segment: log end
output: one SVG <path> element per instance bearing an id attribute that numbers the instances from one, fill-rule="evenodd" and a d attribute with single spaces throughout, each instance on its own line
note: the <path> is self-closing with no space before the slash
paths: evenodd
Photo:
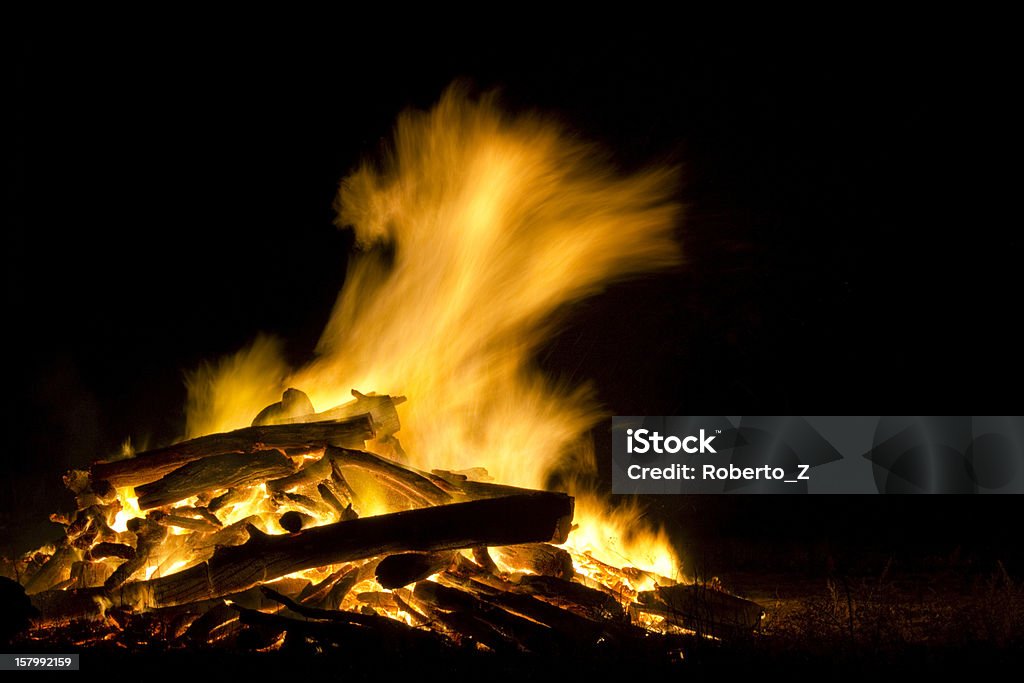
<path id="1" fill-rule="evenodd" d="M 306 394 L 298 389 L 289 388 L 284 391 L 281 401 L 268 405 L 257 415 L 251 424 L 253 426 L 259 426 L 285 423 L 295 418 L 314 413 L 315 409 L 312 403 Z"/>
<path id="2" fill-rule="evenodd" d="M 562 544 L 566 542 L 573 527 L 574 507 L 575 501 L 573 497 L 567 496 L 568 502 L 568 510 L 566 514 L 558 518 L 554 531 L 553 536 L 550 542 L 556 544 Z"/>

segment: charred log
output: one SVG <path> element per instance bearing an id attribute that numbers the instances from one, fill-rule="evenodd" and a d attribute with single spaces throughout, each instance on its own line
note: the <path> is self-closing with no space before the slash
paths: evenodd
<path id="1" fill-rule="evenodd" d="M 320 413 L 316 413 L 310 410 L 308 414 L 281 419 L 276 423 L 281 424 L 308 423 L 329 420 L 343 420 L 356 416 L 367 414 L 371 416 L 376 434 L 380 436 L 392 435 L 400 430 L 400 423 L 395 407 L 406 401 L 405 397 L 400 396 L 394 397 L 386 395 L 364 394 L 352 389 L 352 395 L 357 399 Z"/>
<path id="2" fill-rule="evenodd" d="M 412 592 L 416 600 L 433 608 L 437 612 L 445 613 L 449 616 L 456 614 L 462 618 L 485 624 L 505 639 L 515 643 L 522 649 L 537 653 L 552 652 L 562 644 L 562 636 L 548 627 L 534 621 L 512 613 L 494 604 L 481 601 L 470 593 L 454 588 L 447 587 L 430 581 L 420 581 Z M 467 623 L 463 627 L 471 625 Z"/>
<path id="3" fill-rule="evenodd" d="M 244 502 L 251 497 L 253 487 L 248 486 L 230 488 L 224 493 L 211 499 L 207 507 L 210 512 L 215 513 L 226 507 L 236 504 Z"/>
<path id="4" fill-rule="evenodd" d="M 621 604 L 614 598 L 606 593 L 572 582 L 546 576 L 523 576 L 518 586 L 521 591 L 544 599 L 558 606 L 570 609 L 593 620 L 624 621 L 626 616 Z"/>
<path id="5" fill-rule="evenodd" d="M 212 523 L 204 518 L 186 517 L 187 516 L 166 514 L 156 510 L 147 516 L 161 526 L 178 528 L 196 532 L 202 534 L 215 532 L 221 529 L 221 525 Z"/>
<path id="6" fill-rule="evenodd" d="M 139 608 L 169 606 L 235 593 L 295 571 L 403 551 L 440 551 L 484 545 L 498 545 L 541 540 L 564 542 L 571 522 L 573 499 L 565 494 L 538 492 L 530 495 L 478 501 L 400 512 L 317 527 L 287 536 L 269 536 L 249 526 L 249 541 L 242 546 L 219 548 L 207 562 L 168 576 L 126 585 L 110 594 L 113 602 Z"/>
<path id="7" fill-rule="evenodd" d="M 350 583 L 346 592 L 356 583 L 359 567 L 346 564 L 318 583 L 309 585 L 297 596 L 296 600 L 313 606 L 317 606 L 324 601 L 335 586 L 340 581 L 350 578 Z"/>
<path id="8" fill-rule="evenodd" d="M 361 572 L 356 570 L 341 577 L 331 588 L 318 606 L 327 609 L 339 609 L 348 594 L 359 581 Z M 313 601 L 307 601 L 309 604 L 314 605 Z"/>
<path id="9" fill-rule="evenodd" d="M 471 594 L 481 601 L 495 606 L 545 625 L 563 634 L 581 642 L 592 644 L 605 629 L 603 623 L 586 618 L 528 595 L 499 590 L 469 578 L 460 578 L 450 574 L 443 574 L 438 578 L 441 585 L 462 590 Z"/>
<path id="10" fill-rule="evenodd" d="M 352 502 L 357 500 L 357 496 L 355 492 L 349 484 L 337 462 L 331 459 L 331 474 L 330 479 L 324 482 L 327 485 L 334 491 L 340 492 L 349 501 L 348 508 L 351 508 Z"/>
<path id="11" fill-rule="evenodd" d="M 188 463 L 208 457 L 233 453 L 249 453 L 270 449 L 292 449 L 315 450 L 331 445 L 360 448 L 364 441 L 374 436 L 371 419 L 365 414 L 339 421 L 304 424 L 271 425 L 245 428 L 225 433 L 206 436 L 141 453 L 132 458 L 110 462 L 95 463 L 91 470 L 92 480 L 104 480 L 116 487 L 135 486 L 152 482 Z"/>
<path id="12" fill-rule="evenodd" d="M 271 497 L 276 506 L 286 508 L 290 507 L 295 509 L 311 519 L 330 519 L 333 515 L 333 510 L 328 506 L 321 502 L 310 497 L 295 493 L 290 493 L 287 492 L 275 494 Z"/>
<path id="13" fill-rule="evenodd" d="M 315 409 L 307 395 L 302 391 L 292 388 L 288 388 L 283 393 L 281 401 L 270 405 L 263 409 L 252 422 L 252 426 L 258 426 L 276 424 L 280 424 L 291 419 L 314 413 Z"/>
<path id="14" fill-rule="evenodd" d="M 102 585 L 112 572 L 114 571 L 115 567 L 112 563 L 104 562 L 96 562 L 82 561 L 73 564 L 70 577 L 73 581 L 72 586 L 76 588 L 86 588 Z"/>
<path id="15" fill-rule="evenodd" d="M 490 554 L 487 547 L 483 546 L 477 546 L 472 549 L 473 557 L 475 561 L 485 572 L 496 576 L 499 572 L 498 568 Z"/>
<path id="16" fill-rule="evenodd" d="M 460 494 L 470 499 L 481 499 L 516 495 L 529 492 L 529 489 L 472 480 L 464 474 L 435 469 L 430 472 L 436 479 L 448 485 L 446 489 Z"/>
<path id="17" fill-rule="evenodd" d="M 119 566 L 104 583 L 104 589 L 114 589 L 131 580 L 134 576 L 145 568 L 152 554 L 167 537 L 168 530 L 147 519 L 133 519 L 128 521 L 128 528 L 134 532 L 137 538 L 136 555 Z"/>
<path id="18" fill-rule="evenodd" d="M 427 648 L 435 650 L 443 645 L 443 640 L 433 633 L 414 629 L 394 620 L 378 617 L 388 622 L 386 626 L 379 621 L 371 624 L 355 621 L 362 616 L 341 611 L 336 614 L 348 616 L 347 620 L 300 620 L 273 614 L 268 614 L 233 604 L 232 608 L 238 612 L 241 623 L 255 627 L 277 629 L 325 642 L 334 642 L 349 648 L 368 647 L 379 649 L 387 643 L 389 648 L 399 648 L 413 652 Z"/>
<path id="19" fill-rule="evenodd" d="M 188 463 L 167 474 L 157 481 L 137 487 L 138 503 L 141 509 L 159 507 L 189 498 L 201 492 L 242 486 L 281 476 L 295 470 L 293 461 L 277 451 L 260 451 L 252 454 L 235 453 L 210 457 Z"/>
<path id="20" fill-rule="evenodd" d="M 174 514 L 191 518 L 205 520 L 215 527 L 214 531 L 224 526 L 221 520 L 206 507 L 175 507 Z"/>
<path id="21" fill-rule="evenodd" d="M 286 512 L 279 517 L 279 525 L 290 533 L 295 533 L 307 527 L 314 525 L 316 520 L 310 516 L 293 510 Z"/>
<path id="22" fill-rule="evenodd" d="M 331 462 L 329 456 L 325 455 L 318 459 L 305 465 L 293 474 L 276 479 L 267 482 L 267 490 L 276 493 L 281 493 L 302 487 L 316 484 L 331 476 Z"/>
<path id="23" fill-rule="evenodd" d="M 399 621 L 377 615 L 369 615 L 347 611 L 322 609 L 302 604 L 268 587 L 264 586 L 262 590 L 267 597 L 300 615 L 308 618 L 339 623 L 351 623 L 379 629 L 384 632 L 396 634 L 401 637 L 407 636 L 410 631 L 409 627 Z M 416 633 L 425 633 L 421 631 L 412 630 Z"/>
<path id="24" fill-rule="evenodd" d="M 381 609 L 389 611 L 397 609 L 397 605 L 391 592 L 379 591 L 365 591 L 355 595 L 356 600 L 364 605 L 363 610 L 370 610 L 365 613 L 376 613 L 376 609 Z"/>
<path id="25" fill-rule="evenodd" d="M 89 559 L 98 560 L 109 557 L 129 560 L 135 557 L 136 553 L 135 549 L 128 545 L 117 543 L 98 543 L 91 548 L 87 554 Z"/>
<path id="26" fill-rule="evenodd" d="M 411 469 L 375 455 L 361 451 L 342 448 L 328 448 L 326 453 L 338 466 L 364 470 L 372 474 L 379 482 L 420 506 L 433 505 L 442 505 L 451 501 L 453 497 L 426 476 Z"/>
<path id="27" fill-rule="evenodd" d="M 317 485 L 317 490 L 321 498 L 337 515 L 339 519 L 346 520 L 346 515 L 351 509 L 351 503 L 346 504 L 341 501 L 334 488 L 322 482 Z"/>
<path id="28" fill-rule="evenodd" d="M 501 562 L 515 570 L 527 570 L 534 574 L 569 580 L 574 574 L 572 558 L 567 551 L 548 544 L 523 544 L 493 548 L 493 552 Z"/>
<path id="29" fill-rule="evenodd" d="M 676 585 L 669 587 L 659 587 L 652 591 L 645 591 L 638 594 L 636 609 L 661 616 L 673 624 L 693 630 L 700 634 L 728 637 L 752 632 L 759 625 L 764 609 L 756 603 L 699 585 Z"/>
<path id="30" fill-rule="evenodd" d="M 26 594 L 31 595 L 45 591 L 69 580 L 71 575 L 72 565 L 81 560 L 81 554 L 79 550 L 68 544 L 58 548 L 42 567 L 25 585 Z"/>
<path id="31" fill-rule="evenodd" d="M 407 600 L 412 596 L 406 591 L 394 591 L 394 598 L 398 609 L 406 613 L 418 624 L 422 625 L 429 624 L 430 618 L 411 606 Z"/>
<path id="32" fill-rule="evenodd" d="M 222 546 L 238 546 L 249 540 L 249 529 L 260 522 L 260 518 L 255 515 L 251 515 L 227 526 L 212 534 L 190 540 L 194 549 Z"/>
<path id="33" fill-rule="evenodd" d="M 392 555 L 385 558 L 376 566 L 376 577 L 381 586 L 387 589 L 402 587 L 425 578 L 446 568 L 452 564 L 455 554 L 450 552 L 441 553 L 407 553 Z"/>
<path id="34" fill-rule="evenodd" d="M 226 638 L 236 633 L 241 627 L 238 611 L 225 604 L 221 604 L 210 609 L 192 623 L 185 633 L 185 639 L 194 645 L 208 645 Z"/>

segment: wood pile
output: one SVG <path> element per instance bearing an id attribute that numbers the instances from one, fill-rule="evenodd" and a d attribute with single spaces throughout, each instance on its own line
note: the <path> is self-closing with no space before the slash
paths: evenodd
<path id="1" fill-rule="evenodd" d="M 64 525 L 64 538 L 13 563 L 14 573 L 39 611 L 34 636 L 74 633 L 77 644 L 128 638 L 129 624 L 145 623 L 146 639 L 184 647 L 220 645 L 264 651 L 301 641 L 349 647 L 383 640 L 408 649 L 464 647 L 490 651 L 553 654 L 609 641 L 650 648 L 653 631 L 669 649 L 683 633 L 725 637 L 751 632 L 760 623 L 761 607 L 730 595 L 655 577 L 655 591 L 632 591 L 638 569 L 613 567 L 559 548 L 571 534 L 574 500 L 568 494 L 515 488 L 478 480 L 472 473 L 424 472 L 366 449 L 398 454 L 396 398 L 355 393 L 356 401 L 317 415 L 303 393 L 289 390 L 281 401 L 261 412 L 251 427 L 189 440 L 66 474 L 65 483 L 75 496 L 77 511 L 53 518 Z"/>

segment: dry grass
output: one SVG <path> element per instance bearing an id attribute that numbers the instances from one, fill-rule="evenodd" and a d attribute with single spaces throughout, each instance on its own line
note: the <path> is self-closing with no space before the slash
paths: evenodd
<path id="1" fill-rule="evenodd" d="M 896 574 L 890 560 L 876 575 L 855 577 L 836 574 L 817 584 L 812 594 L 777 596 L 773 599 L 760 598 L 767 611 L 762 631 L 774 644 L 813 651 L 846 650 L 879 652 L 896 651 L 916 646 L 945 648 L 982 645 L 1002 649 L 1015 649 L 1024 646 L 1024 588 L 1010 576 L 1001 562 L 988 573 L 972 578 L 930 574 Z"/>

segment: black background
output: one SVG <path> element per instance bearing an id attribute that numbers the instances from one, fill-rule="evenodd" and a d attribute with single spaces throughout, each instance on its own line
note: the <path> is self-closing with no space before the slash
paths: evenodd
<path id="1" fill-rule="evenodd" d="M 537 361 L 554 376 L 593 381 L 610 414 L 1002 414 L 1019 404 L 1019 365 L 1008 321 L 1016 316 L 1020 233 L 988 207 L 1004 186 L 984 156 L 999 151 L 1000 46 L 969 44 L 923 28 L 823 30 L 813 36 L 716 32 L 653 23 L 644 32 L 577 35 L 541 30 L 479 35 L 373 26 L 309 29 L 150 27 L 146 30 L 26 31 L 13 72 L 5 290 L 10 389 L 2 499 L 3 545 L 23 549 L 38 541 L 34 529 L 59 502 L 59 473 L 116 449 L 125 436 L 150 445 L 175 439 L 183 429 L 184 371 L 243 346 L 262 330 L 282 336 L 295 363 L 308 359 L 342 283 L 351 237 L 332 226 L 336 184 L 359 160 L 376 153 L 401 109 L 430 107 L 454 78 L 468 79 L 478 91 L 499 88 L 508 109 L 547 111 L 580 136 L 603 144 L 624 171 L 653 162 L 680 163 L 686 216 L 679 232 L 687 263 L 675 272 L 624 283 L 571 309 L 565 331 L 542 350 Z M 999 522 L 1019 509 L 1014 498 L 679 498 L 650 500 L 652 513 L 677 533 L 690 561 L 737 566 L 748 553 L 716 550 L 776 545 L 791 553 L 826 542 L 833 552 L 944 552 L 961 544 L 992 558 L 1016 556 L 1018 547 Z M 607 431 L 596 430 L 597 444 L 606 451 Z"/>

